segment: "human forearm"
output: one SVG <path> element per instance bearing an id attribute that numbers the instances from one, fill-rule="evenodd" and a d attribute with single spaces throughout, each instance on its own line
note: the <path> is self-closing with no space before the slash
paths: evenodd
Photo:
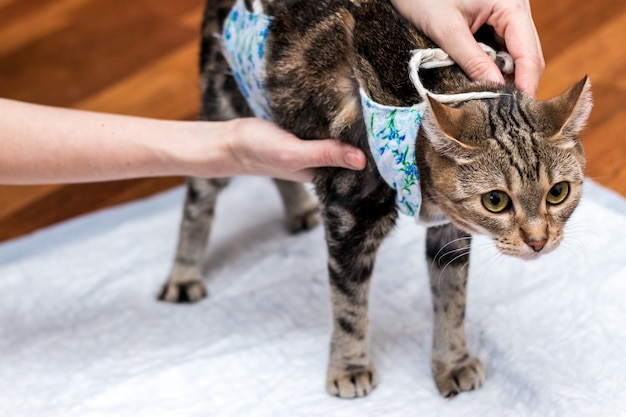
<path id="1" fill-rule="evenodd" d="M 0 130 L 0 182 L 15 184 L 98 181 L 162 175 L 184 175 L 184 165 L 193 163 L 193 155 L 201 155 L 204 161 L 215 160 L 216 174 L 219 174 L 219 162 L 223 150 L 215 140 L 215 147 L 207 146 L 193 134 L 187 134 L 187 130 L 192 131 L 197 128 L 194 123 L 174 122 L 56 108 L 0 99 L 0 118 L 2 124 Z"/>
<path id="2" fill-rule="evenodd" d="M 23 184 L 103 181 L 139 177 L 166 176 L 173 175 L 211 177 L 245 174 L 270 176 L 297 181 L 307 181 L 313 178 L 315 166 L 340 166 L 353 169 L 363 169 L 366 159 L 361 151 L 331 140 L 302 141 L 272 123 L 257 119 L 238 119 L 226 122 L 169 121 L 56 108 L 0 99 L 0 184 Z"/>

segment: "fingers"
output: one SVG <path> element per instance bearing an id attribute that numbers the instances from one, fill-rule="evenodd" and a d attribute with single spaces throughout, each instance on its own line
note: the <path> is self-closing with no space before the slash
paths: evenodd
<path id="1" fill-rule="evenodd" d="M 537 93 L 539 80 L 544 68 L 543 60 L 539 61 L 535 59 L 523 57 L 515 60 L 516 69 L 515 76 L 515 85 L 521 90 L 534 97 Z"/>
<path id="2" fill-rule="evenodd" d="M 391 0 L 395 8 L 447 52 L 456 63 L 460 65 L 470 78 L 501 83 L 505 80 L 495 65 L 480 48 L 471 34 L 485 23 L 493 27 L 498 35 L 504 39 L 506 47 L 515 62 L 515 83 L 519 89 L 534 96 L 545 65 L 537 32 L 531 14 L 528 0 L 508 0 L 504 1 L 490 0 Z"/>
<path id="3" fill-rule="evenodd" d="M 226 122 L 230 128 L 230 133 L 222 136 L 227 144 L 226 154 L 231 156 L 225 164 L 234 174 L 261 175 L 295 181 L 309 181 L 314 177 L 316 167 L 341 167 L 356 170 L 365 169 L 366 157 L 362 150 L 332 139 L 314 140 L 301 140 L 294 135 L 280 128 L 275 124 L 258 118 L 242 118 Z"/>
<path id="4" fill-rule="evenodd" d="M 301 140 L 294 135 L 280 128 L 275 124 L 264 120 L 253 118 L 239 119 L 239 124 L 245 126 L 243 133 L 239 133 L 239 154 L 254 154 L 260 160 L 270 164 L 275 163 L 279 167 L 292 168 L 293 171 L 310 168 L 329 166 L 360 170 L 364 168 L 366 163 L 365 154 L 359 149 L 333 139 L 313 140 Z"/>
<path id="5" fill-rule="evenodd" d="M 510 5 L 511 9 L 507 9 L 501 13 L 494 14 L 489 22 L 504 39 L 508 50 L 515 62 L 515 84 L 521 90 L 533 96 L 536 94 L 540 78 L 545 67 L 545 63 L 538 35 L 532 19 L 529 7 L 521 3 L 516 6 Z"/>
<path id="6" fill-rule="evenodd" d="M 445 27 L 442 27 L 430 35 L 435 42 L 450 55 L 450 56 L 464 71 L 469 77 L 475 80 L 489 81 L 500 84 L 504 83 L 504 78 L 497 66 L 480 47 L 474 38 L 471 32 L 467 22 L 462 16 L 458 15 L 457 17 L 449 17 Z"/>
<path id="7" fill-rule="evenodd" d="M 438 45 L 447 52 L 450 56 L 464 71 L 470 78 L 498 83 L 504 83 L 504 78 L 496 65 L 480 47 L 473 36 L 472 31 L 478 29 L 487 18 L 488 14 L 484 9 L 485 3 L 466 5 L 468 10 L 457 5 L 455 1 L 429 0 L 412 1 L 408 0 L 391 0 L 395 8 L 421 30 Z"/>
<path id="8" fill-rule="evenodd" d="M 361 150 L 340 142 L 330 139 L 325 140 L 311 140 L 302 142 L 302 155 L 304 159 L 301 166 L 308 168 L 319 167 L 341 167 L 356 170 L 365 169 L 366 161 L 365 155 Z"/>
<path id="9" fill-rule="evenodd" d="M 316 168 L 325 167 L 339 167 L 357 170 L 365 169 L 366 161 L 365 155 L 361 150 L 331 139 L 321 140 L 301 140 L 296 138 L 291 144 L 290 150 L 284 149 L 280 154 L 276 155 L 275 166 L 269 167 L 271 171 L 270 176 L 300 182 L 310 182 L 314 177 L 316 172 Z"/>

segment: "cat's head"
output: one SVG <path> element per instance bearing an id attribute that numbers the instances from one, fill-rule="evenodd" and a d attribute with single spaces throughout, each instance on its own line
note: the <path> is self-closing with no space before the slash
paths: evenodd
<path id="1" fill-rule="evenodd" d="M 423 133 L 432 146 L 428 156 L 436 203 L 455 225 L 468 232 L 488 235 L 494 240 L 500 252 L 529 260 L 555 249 L 563 239 L 565 224 L 578 204 L 582 193 L 585 163 L 583 148 L 578 136 L 589 115 L 592 105 L 589 81 L 585 78 L 558 97 L 544 101 L 538 101 L 512 88 L 506 94 L 493 99 L 469 101 L 454 108 L 431 99 L 423 120 Z"/>

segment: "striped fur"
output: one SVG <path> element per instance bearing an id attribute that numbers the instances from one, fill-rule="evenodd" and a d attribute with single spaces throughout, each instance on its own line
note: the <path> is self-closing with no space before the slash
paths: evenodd
<path id="1" fill-rule="evenodd" d="M 585 78 L 559 97 L 539 102 L 512 87 L 471 82 L 458 67 L 422 71 L 422 81 L 427 89 L 441 93 L 487 90 L 506 93 L 498 98 L 449 106 L 430 100 L 417 140 L 417 163 L 420 172 L 423 201 L 420 216 L 423 220 L 450 219 L 450 224 L 428 229 L 426 255 L 432 265 L 430 276 L 435 322 L 432 358 L 433 377 L 441 394 L 448 397 L 481 386 L 485 377 L 482 363 L 470 356 L 465 345 L 464 318 L 471 233 L 490 235 L 501 253 L 531 259 L 555 249 L 563 238 L 563 226 L 580 200 L 585 162 L 578 135 L 591 109 L 589 86 Z M 368 162 L 363 172 L 332 168 L 321 169 L 314 180 L 326 233 L 333 325 L 327 383 L 328 393 L 345 398 L 365 396 L 376 386 L 378 378 L 369 353 L 368 292 L 377 250 L 396 222 L 395 192 L 380 178 L 369 151 L 358 95 L 359 83 L 373 100 L 390 105 L 413 105 L 421 100 L 406 75 L 410 49 L 435 46 L 431 41 L 401 18 L 385 0 L 248 0 L 248 8 L 261 7 L 274 17 L 267 48 L 267 83 L 272 112 L 278 124 L 304 139 L 332 137 L 364 149 Z M 165 301 L 195 301 L 206 295 L 201 274 L 201 262 L 214 213 L 215 199 L 228 180 L 190 178 L 174 268 L 160 295 Z M 203 99 L 202 120 L 223 120 L 251 114 L 230 75 L 214 34 L 221 31 L 221 22 L 235 0 L 208 0 L 204 19 L 201 58 Z M 292 231 L 314 226 L 316 208 L 299 184 L 279 182 Z M 486 210 L 482 197 L 494 190 L 507 192 L 511 205 L 498 214 Z M 547 204 L 547 196 L 556 183 L 567 181 L 570 192 L 561 204 Z"/>

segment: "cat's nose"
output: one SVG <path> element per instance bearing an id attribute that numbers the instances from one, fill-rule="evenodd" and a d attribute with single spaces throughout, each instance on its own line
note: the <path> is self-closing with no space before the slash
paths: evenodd
<path id="1" fill-rule="evenodd" d="M 535 252 L 540 252 L 545 246 L 547 242 L 547 239 L 543 238 L 544 239 L 526 241 L 527 245 L 531 247 Z"/>

